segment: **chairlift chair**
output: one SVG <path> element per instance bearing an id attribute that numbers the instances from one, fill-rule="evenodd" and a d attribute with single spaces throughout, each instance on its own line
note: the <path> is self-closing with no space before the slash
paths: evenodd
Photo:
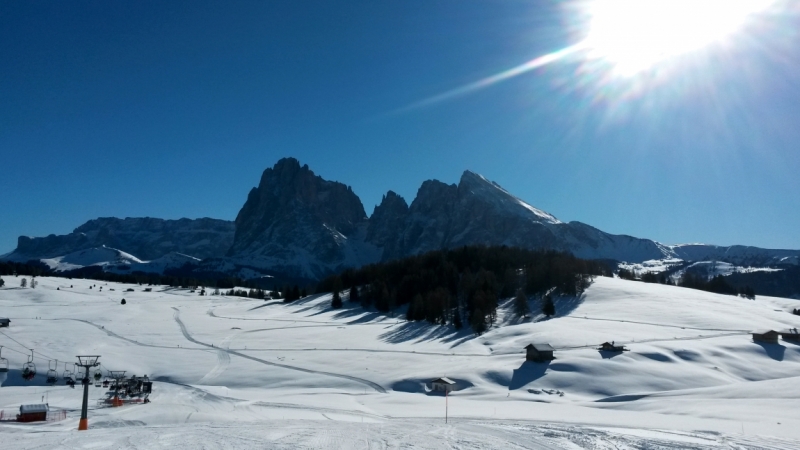
<path id="1" fill-rule="evenodd" d="M 102 385 L 103 388 L 108 388 L 110 386 L 110 382 L 108 378 L 106 377 L 107 378 L 103 380 Z"/>
<path id="2" fill-rule="evenodd" d="M 0 346 L 0 373 L 5 373 L 9 371 L 9 364 L 8 360 L 2 357 L 2 346 Z"/>
<path id="3" fill-rule="evenodd" d="M 70 371 L 69 371 L 67 363 L 65 363 L 65 370 L 62 375 L 65 381 L 65 384 L 74 387 L 74 373 Z"/>
<path id="4" fill-rule="evenodd" d="M 56 370 L 57 368 L 57 361 L 56 359 L 54 366 L 54 368 L 50 368 L 50 361 L 48 361 L 48 370 L 46 376 L 47 376 L 46 380 L 47 384 L 52 385 L 53 385 L 57 382 L 58 378 L 58 374 Z"/>
<path id="5" fill-rule="evenodd" d="M 28 362 L 23 365 L 22 371 L 22 375 L 23 379 L 27 381 L 31 381 L 35 377 L 36 373 L 36 367 L 33 361 L 33 351 L 31 348 L 31 354 L 28 358 Z"/>

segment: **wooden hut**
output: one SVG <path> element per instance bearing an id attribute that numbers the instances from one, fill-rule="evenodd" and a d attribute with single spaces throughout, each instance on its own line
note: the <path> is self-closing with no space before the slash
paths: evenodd
<path id="1" fill-rule="evenodd" d="M 784 341 L 789 341 L 797 343 L 800 343 L 800 333 L 796 327 L 791 329 L 785 330 L 779 332 Z"/>
<path id="2" fill-rule="evenodd" d="M 456 383 L 452 380 L 445 377 L 435 379 L 430 382 L 432 391 L 436 391 L 448 393 L 456 390 Z"/>
<path id="3" fill-rule="evenodd" d="M 629 350 L 622 345 L 617 346 L 614 341 L 610 342 L 605 342 L 597 349 L 601 351 L 616 352 L 621 352 Z"/>
<path id="4" fill-rule="evenodd" d="M 49 408 L 49 404 L 32 404 L 28 405 L 20 405 L 20 414 L 17 415 L 17 422 L 25 422 L 46 421 Z"/>
<path id="5" fill-rule="evenodd" d="M 9 327 L 10 325 L 10 319 L 6 318 L 0 318 L 0 327 Z"/>
<path id="6" fill-rule="evenodd" d="M 525 347 L 526 353 L 526 360 L 529 361 L 541 362 L 555 359 L 554 354 L 554 348 L 550 344 L 546 343 L 537 343 L 531 344 Z"/>
<path id="7" fill-rule="evenodd" d="M 754 342 L 773 343 L 778 343 L 779 333 L 773 330 L 757 330 L 752 332 L 752 337 Z"/>

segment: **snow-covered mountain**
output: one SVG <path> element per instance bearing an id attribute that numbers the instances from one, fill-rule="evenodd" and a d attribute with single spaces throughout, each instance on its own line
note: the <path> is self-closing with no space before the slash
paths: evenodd
<path id="1" fill-rule="evenodd" d="M 775 250 L 741 246 L 724 247 L 701 244 L 667 245 L 649 239 L 610 234 L 581 222 L 566 223 L 516 197 L 497 184 L 472 171 L 464 172 L 457 185 L 429 179 L 422 184 L 410 205 L 399 194 L 389 191 L 368 218 L 360 200 L 350 187 L 340 182 L 325 180 L 294 158 L 284 158 L 263 172 L 259 185 L 251 190 L 235 222 L 212 219 L 170 220 L 147 218 L 103 218 L 89 221 L 68 235 L 39 238 L 20 237 L 17 249 L 3 259 L 19 261 L 42 260 L 53 267 L 66 267 L 65 257 L 79 251 L 105 247 L 117 249 L 138 260 L 126 265 L 115 263 L 117 257 L 108 252 L 109 259 L 100 265 L 115 271 L 137 270 L 158 272 L 188 263 L 198 266 L 198 274 L 223 273 L 230 276 L 248 274 L 257 277 L 269 275 L 298 279 L 314 280 L 347 268 L 404 257 L 429 251 L 471 245 L 504 245 L 532 249 L 550 249 L 570 252 L 581 258 L 611 260 L 653 269 L 685 262 L 718 261 L 741 267 L 796 266 L 800 263 L 800 250 Z M 169 261 L 159 260 L 170 254 Z"/>
<path id="2" fill-rule="evenodd" d="M 227 256 L 240 263 L 312 279 L 350 267 L 355 267 L 377 261 L 386 261 L 429 251 L 471 245 L 503 245 L 534 249 L 544 248 L 570 252 L 581 258 L 610 260 L 632 263 L 679 259 L 689 261 L 715 260 L 750 266 L 797 264 L 800 251 L 763 249 L 752 247 L 722 247 L 698 244 L 688 245 L 666 245 L 652 240 L 623 235 L 613 235 L 579 222 L 564 223 L 552 215 L 534 207 L 477 173 L 465 171 L 457 185 L 429 179 L 422 184 L 410 206 L 399 194 L 389 191 L 368 219 L 358 198 L 345 184 L 324 180 L 294 159 L 287 157 L 265 172 L 258 187 L 252 190 L 237 219 L 237 237 Z"/>
<path id="3" fill-rule="evenodd" d="M 79 251 L 93 248 L 108 247 L 120 250 L 143 260 L 153 260 L 174 252 L 185 254 L 201 259 L 212 257 L 223 256 L 233 243 L 234 229 L 233 222 L 209 218 L 168 220 L 147 217 L 143 218 L 100 218 L 88 221 L 67 235 L 51 235 L 44 237 L 19 236 L 17 248 L 3 259 L 18 261 L 23 261 L 55 258 Z"/>

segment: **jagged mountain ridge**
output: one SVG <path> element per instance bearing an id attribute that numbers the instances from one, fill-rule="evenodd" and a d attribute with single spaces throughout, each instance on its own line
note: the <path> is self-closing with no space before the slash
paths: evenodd
<path id="1" fill-rule="evenodd" d="M 87 222 L 69 235 L 40 238 L 20 237 L 18 248 L 5 259 L 52 259 L 86 249 L 106 247 L 122 251 L 142 260 L 154 260 L 170 254 L 182 254 L 181 260 L 198 265 L 198 272 L 251 273 L 253 277 L 267 274 L 313 280 L 345 269 L 431 251 L 469 245 L 503 245 L 534 249 L 550 249 L 570 252 L 579 257 L 639 263 L 652 260 L 679 259 L 686 261 L 718 260 L 742 266 L 799 264 L 800 250 L 773 250 L 741 246 L 722 247 L 702 244 L 666 245 L 647 239 L 610 234 L 579 222 L 564 223 L 552 215 L 530 205 L 477 173 L 465 171 L 457 184 L 448 184 L 435 180 L 424 181 L 410 205 L 399 194 L 389 191 L 368 218 L 359 197 L 345 184 L 324 179 L 294 158 L 284 158 L 263 172 L 258 186 L 252 189 L 234 222 L 210 219 L 168 221 L 149 218 L 102 218 Z M 146 267 L 134 262 L 130 269 Z M 160 267 L 164 264 L 153 264 L 147 267 Z M 120 265 L 105 264 L 109 269 Z"/>
<path id="2" fill-rule="evenodd" d="M 477 173 L 465 171 L 457 185 L 433 180 L 423 182 L 411 204 L 391 190 L 387 193 L 368 219 L 363 212 L 363 206 L 351 189 L 340 183 L 323 180 L 293 158 L 285 158 L 265 171 L 258 188 L 254 188 L 237 219 L 237 241 L 229 253 L 236 261 L 295 275 L 316 278 L 351 267 L 400 258 L 429 251 L 469 245 L 504 245 L 535 249 L 543 248 L 570 252 L 581 258 L 637 262 L 652 260 L 710 256 L 720 260 L 736 256 L 736 263 L 783 264 L 797 262 L 800 251 L 729 247 L 665 245 L 651 240 L 624 235 L 613 235 L 579 222 L 564 223 L 552 215 L 530 205 Z M 276 199 L 295 206 L 290 208 L 260 205 L 276 205 Z M 248 231 L 239 232 L 240 222 Z"/>

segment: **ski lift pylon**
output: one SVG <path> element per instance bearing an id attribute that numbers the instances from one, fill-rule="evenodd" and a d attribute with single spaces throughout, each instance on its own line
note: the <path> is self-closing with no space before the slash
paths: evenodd
<path id="1" fill-rule="evenodd" d="M 31 349 L 31 354 L 28 358 L 28 362 L 23 365 L 22 374 L 23 379 L 27 381 L 31 381 L 35 377 L 36 373 L 36 369 L 35 365 L 33 361 L 33 349 Z"/>
<path id="2" fill-rule="evenodd" d="M 9 369 L 8 360 L 2 357 L 2 346 L 0 346 L 0 373 L 4 373 L 8 372 Z"/>

